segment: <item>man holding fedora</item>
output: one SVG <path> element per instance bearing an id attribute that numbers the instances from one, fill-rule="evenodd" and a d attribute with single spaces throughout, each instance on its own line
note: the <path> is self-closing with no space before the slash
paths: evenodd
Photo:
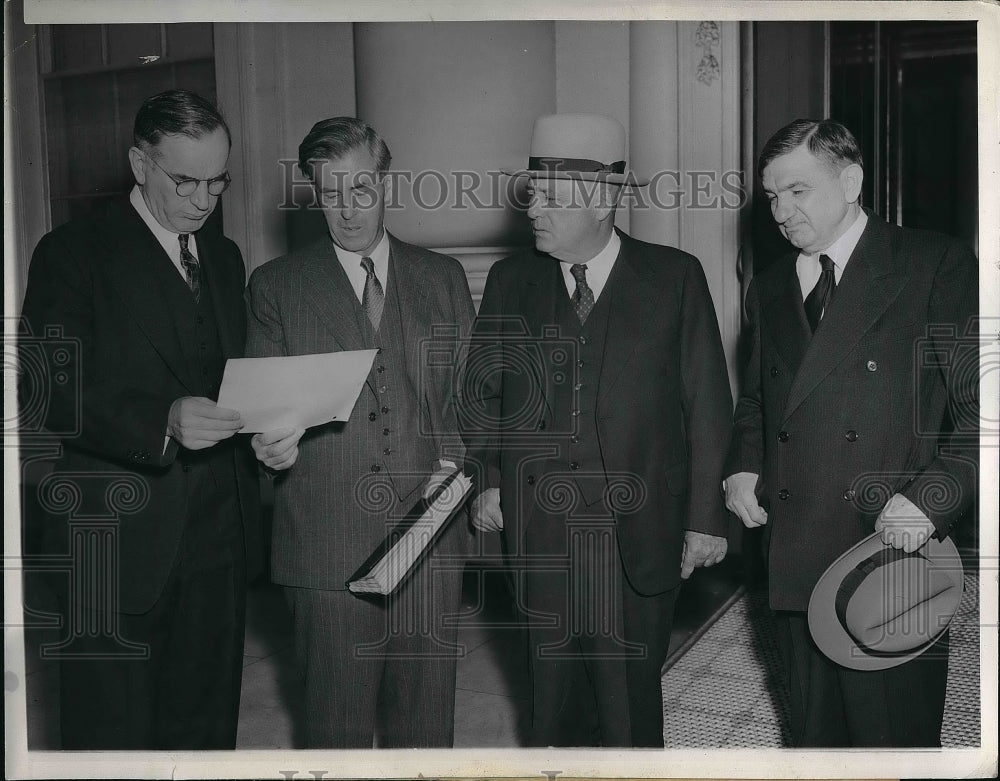
<path id="1" fill-rule="evenodd" d="M 751 352 L 736 410 L 724 488 L 728 507 L 750 528 L 766 524 L 770 604 L 776 611 L 791 693 L 793 741 L 796 746 L 939 746 L 947 675 L 947 605 L 943 590 L 927 591 L 929 602 L 910 618 L 935 625 L 908 631 L 883 604 L 892 587 L 904 604 L 922 605 L 918 592 L 941 573 L 960 594 L 961 573 L 947 572 L 958 555 L 940 548 L 953 523 L 972 506 L 975 491 L 979 377 L 976 338 L 970 331 L 977 308 L 978 263 L 969 248 L 944 235 L 887 225 L 859 204 L 863 173 L 860 151 L 852 134 L 836 121 L 798 120 L 779 130 L 766 144 L 758 161 L 764 189 L 781 232 L 796 249 L 752 280 L 746 304 L 752 331 Z M 885 630 L 874 634 L 865 631 L 866 612 Z M 928 641 L 921 656 L 911 652 L 921 639 Z M 877 541 L 858 542 L 877 532 Z"/>
<path id="2" fill-rule="evenodd" d="M 463 410 L 471 460 L 480 468 L 473 523 L 481 531 L 499 530 L 514 575 L 515 597 L 527 621 L 533 692 L 531 745 L 663 746 L 661 677 L 680 580 L 695 568 L 719 563 L 726 553 L 726 512 L 719 492 L 707 490 L 721 474 L 732 403 L 717 320 L 699 260 L 681 251 L 635 240 L 614 228 L 616 207 L 624 188 L 647 184 L 625 171 L 625 131 L 617 121 L 597 114 L 541 116 L 535 123 L 528 168 L 515 174 L 526 177 L 535 248 L 498 261 L 490 270 L 467 364 Z"/>

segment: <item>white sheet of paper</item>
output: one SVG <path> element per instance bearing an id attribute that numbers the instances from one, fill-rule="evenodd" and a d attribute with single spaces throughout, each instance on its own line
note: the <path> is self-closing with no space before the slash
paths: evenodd
<path id="1" fill-rule="evenodd" d="M 369 373 L 377 350 L 372 349 L 296 356 L 232 359 L 227 362 L 218 400 L 219 407 L 239 411 L 244 422 L 243 433 L 254 433 L 289 427 L 309 427 L 348 419 Z"/>

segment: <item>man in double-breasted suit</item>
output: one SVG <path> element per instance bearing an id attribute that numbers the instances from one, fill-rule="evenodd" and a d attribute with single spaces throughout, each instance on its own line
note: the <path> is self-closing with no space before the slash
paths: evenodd
<path id="1" fill-rule="evenodd" d="M 622 187 L 642 184 L 625 170 L 625 131 L 616 120 L 597 115 L 549 115 L 536 120 L 526 175 L 535 248 L 496 262 L 489 274 L 466 369 L 463 424 L 481 492 L 474 506 L 474 525 L 483 530 L 502 529 L 504 546 L 514 570 L 515 595 L 527 619 L 533 692 L 532 745 L 663 746 L 660 669 L 666 658 L 674 606 L 681 578 L 725 557 L 726 513 L 718 490 L 706 490 L 722 469 L 732 402 L 716 316 L 699 260 L 679 250 L 640 242 L 614 229 L 615 209 Z"/>
<path id="2" fill-rule="evenodd" d="M 270 262 L 253 272 L 249 288 L 248 356 L 277 356 L 378 348 L 378 353 L 349 420 L 308 430 L 298 444 L 297 461 L 275 483 L 272 579 L 283 586 L 294 617 L 295 648 L 305 688 L 309 747 L 370 748 L 376 735 L 381 747 L 451 746 L 453 740 L 456 652 L 454 627 L 446 618 L 459 612 L 462 566 L 472 541 L 466 518 L 456 518 L 396 594 L 387 599 L 354 596 L 345 584 L 420 497 L 429 477 L 462 465 L 463 446 L 457 432 L 455 393 L 459 346 L 468 335 L 474 312 L 464 272 L 458 261 L 399 241 L 384 230 L 383 217 L 391 186 L 389 148 L 375 130 L 356 118 L 340 117 L 318 122 L 299 146 L 299 167 L 312 180 L 330 235 L 306 248 Z M 258 455 L 269 456 L 266 441 Z"/>
<path id="3" fill-rule="evenodd" d="M 978 373 L 977 336 L 969 330 L 977 308 L 978 263 L 969 248 L 943 235 L 888 225 L 858 205 L 863 173 L 858 145 L 848 130 L 835 121 L 796 120 L 773 136 L 762 151 L 759 168 L 775 221 L 796 250 L 753 279 L 746 302 L 752 333 L 752 349 L 736 410 L 725 485 L 727 504 L 750 528 L 766 524 L 770 604 L 777 612 L 792 696 L 793 741 L 800 746 L 939 746 L 947 670 L 947 637 L 913 660 L 885 670 L 854 670 L 832 663 L 811 642 L 805 614 L 813 587 L 828 566 L 862 538 L 879 530 L 886 545 L 912 552 L 935 533 L 940 539 L 973 503 L 977 481 Z"/>
<path id="4" fill-rule="evenodd" d="M 234 749 L 242 671 L 246 580 L 260 569 L 257 466 L 245 440 L 233 436 L 240 428 L 239 414 L 215 405 L 226 358 L 242 356 L 245 338 L 244 267 L 239 249 L 217 231 L 204 225 L 228 183 L 229 131 L 215 107 L 194 93 L 172 90 L 147 99 L 138 111 L 129 159 L 136 184 L 130 195 L 92 216 L 73 220 L 44 236 L 33 255 L 22 312 L 35 340 L 22 343 L 22 365 L 45 365 L 48 385 L 21 384 L 22 413 L 45 410 L 37 423 L 62 436 L 62 451 L 41 489 L 46 551 L 70 559 L 61 602 L 65 644 L 53 652 L 60 662 L 62 746 L 68 749 Z"/>

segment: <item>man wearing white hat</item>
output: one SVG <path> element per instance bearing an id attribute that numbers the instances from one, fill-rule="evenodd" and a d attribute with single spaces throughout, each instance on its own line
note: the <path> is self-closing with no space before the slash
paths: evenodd
<path id="1" fill-rule="evenodd" d="M 775 221 L 795 249 L 754 278 L 747 296 L 752 348 L 737 406 L 725 486 L 728 506 L 750 527 L 766 525 L 770 606 L 776 610 L 791 692 L 792 740 L 798 746 L 902 747 L 939 745 L 947 674 L 947 638 L 940 633 L 954 608 L 941 585 L 918 600 L 917 591 L 940 574 L 949 594 L 961 594 L 961 572 L 932 561 L 954 559 L 936 551 L 952 526 L 973 504 L 977 478 L 979 374 L 976 333 L 969 333 L 977 307 L 978 263 L 970 250 L 948 236 L 889 225 L 859 205 L 864 168 L 854 135 L 834 120 L 797 120 L 777 132 L 763 148 L 758 166 Z M 925 638 L 897 618 L 912 603 L 907 620 L 931 622 Z M 896 602 L 884 600 L 896 578 L 905 586 Z M 920 549 L 920 557 L 898 558 Z"/>
<path id="2" fill-rule="evenodd" d="M 714 482 L 721 474 L 732 404 L 718 324 L 699 260 L 676 249 L 642 243 L 614 229 L 615 211 L 623 188 L 646 184 L 625 170 L 625 131 L 616 120 L 598 115 L 547 115 L 536 120 L 526 175 L 535 248 L 498 261 L 489 272 L 466 372 L 464 413 L 470 460 L 480 465 L 473 523 L 482 531 L 499 530 L 514 573 L 515 596 L 527 620 L 533 692 L 531 745 L 663 746 L 661 679 L 679 583 L 697 566 L 712 566 L 726 555 L 726 512 Z"/>

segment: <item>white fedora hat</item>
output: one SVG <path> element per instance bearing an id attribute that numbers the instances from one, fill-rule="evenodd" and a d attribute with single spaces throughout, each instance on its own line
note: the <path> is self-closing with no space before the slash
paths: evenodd
<path id="1" fill-rule="evenodd" d="M 626 169 L 626 135 L 624 127 L 616 119 L 598 114 L 552 114 L 539 117 L 535 120 L 527 168 L 503 168 L 502 173 L 512 176 L 527 176 L 533 178 L 557 178 L 604 182 L 626 186 L 647 186 L 650 180 L 637 177 Z"/>
<path id="2" fill-rule="evenodd" d="M 814 642 L 829 659 L 845 667 L 861 670 L 882 670 L 901 664 L 923 653 L 947 628 L 958 608 L 963 592 L 963 567 L 957 548 L 950 538 L 940 541 L 933 538 L 917 551 L 909 553 L 886 546 L 877 531 L 857 544 L 831 564 L 814 587 L 808 608 L 808 625 Z"/>

